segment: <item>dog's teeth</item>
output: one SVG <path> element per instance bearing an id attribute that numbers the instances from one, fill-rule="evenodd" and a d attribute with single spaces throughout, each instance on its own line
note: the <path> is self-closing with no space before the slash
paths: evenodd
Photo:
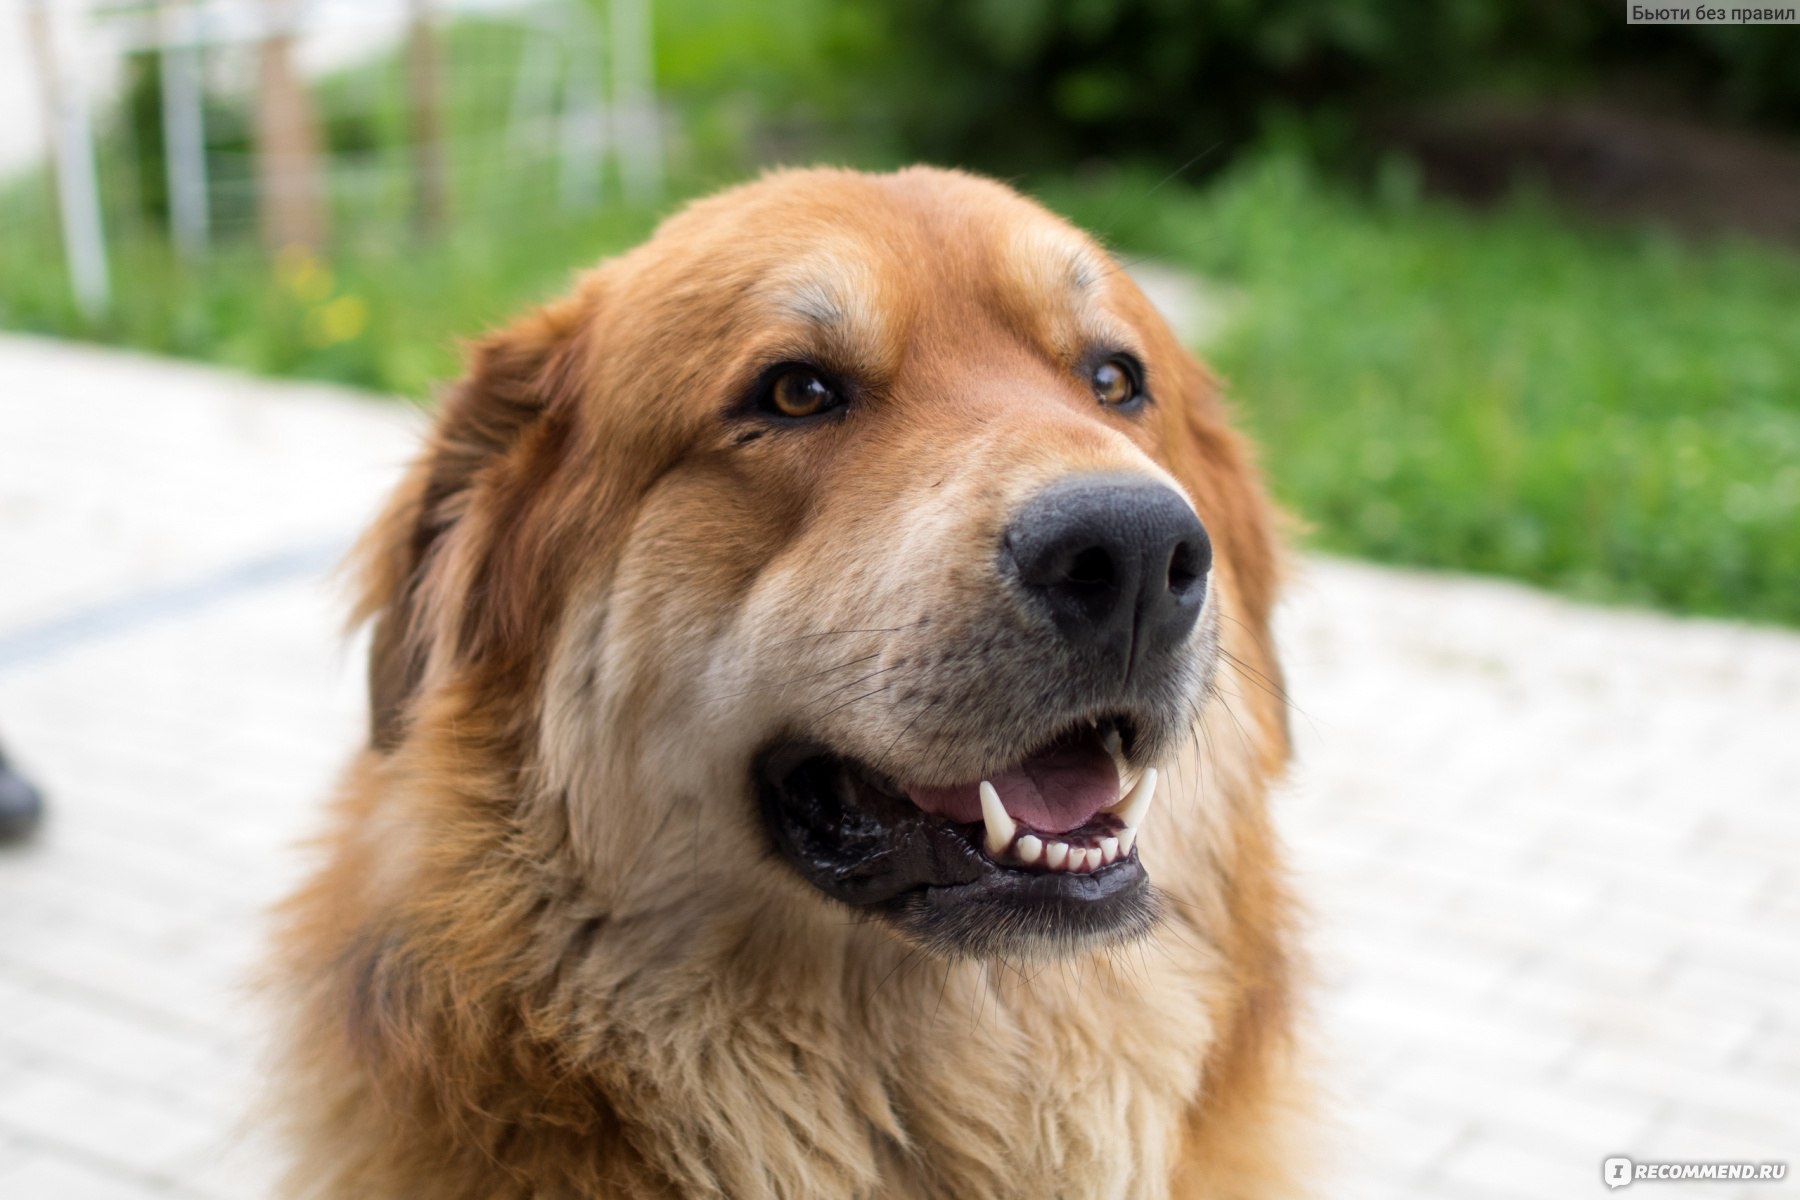
<path id="1" fill-rule="evenodd" d="M 1046 843 L 1044 849 L 1046 866 L 1054 870 L 1059 870 L 1064 868 L 1070 856 L 1070 848 L 1067 843 L 1051 841 Z"/>
<path id="2" fill-rule="evenodd" d="M 1155 768 L 1146 768 L 1138 786 L 1113 810 L 1125 826 L 1119 833 L 1120 856 L 1127 856 L 1131 853 L 1148 813 L 1158 782 L 1158 773 Z"/>
<path id="3" fill-rule="evenodd" d="M 996 791 L 990 782 L 984 780 L 980 783 L 979 792 L 986 835 L 986 847 L 990 855 L 998 857 L 1011 845 L 1016 833 L 1016 824 L 1004 808 Z"/>
<path id="4" fill-rule="evenodd" d="M 1136 781 L 1136 776 L 1124 755 L 1119 731 L 1116 727 L 1108 729 L 1102 737 L 1102 745 L 1113 760 L 1119 781 L 1119 795 L 1123 797 L 1129 795 Z"/>
<path id="5" fill-rule="evenodd" d="M 1120 819 L 1123 824 L 1135 828 L 1141 828 L 1155 792 L 1158 774 L 1155 768 L 1146 768 L 1136 786 L 1118 804 L 1106 811 Z"/>
<path id="6" fill-rule="evenodd" d="M 1015 850 L 1020 861 L 1026 864 L 1035 864 L 1043 854 L 1044 846 L 1042 840 L 1031 834 L 1025 834 L 1019 838 L 1015 846 Z"/>
<path id="7" fill-rule="evenodd" d="M 1108 836 L 1102 839 L 1100 845 L 1102 864 L 1110 864 L 1118 859 L 1120 851 L 1120 838 Z"/>

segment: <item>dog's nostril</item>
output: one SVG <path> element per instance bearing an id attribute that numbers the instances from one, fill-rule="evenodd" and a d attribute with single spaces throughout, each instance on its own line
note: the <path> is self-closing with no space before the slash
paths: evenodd
<path id="1" fill-rule="evenodd" d="M 1177 545 L 1170 559 L 1167 575 L 1169 591 L 1178 597 L 1185 595 L 1203 575 L 1207 567 L 1202 555 L 1192 542 L 1184 540 Z"/>
<path id="2" fill-rule="evenodd" d="M 1116 572 L 1111 558 L 1103 547 L 1095 546 L 1078 552 L 1069 564 L 1066 574 L 1067 581 L 1074 584 L 1095 585 L 1110 583 L 1114 580 Z"/>

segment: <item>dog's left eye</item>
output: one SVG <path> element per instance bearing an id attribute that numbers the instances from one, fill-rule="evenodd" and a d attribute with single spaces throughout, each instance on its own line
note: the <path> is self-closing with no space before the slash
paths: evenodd
<path id="1" fill-rule="evenodd" d="M 1114 408 L 1127 406 L 1140 399 L 1143 393 L 1135 363 L 1121 356 L 1114 356 L 1103 361 L 1094 369 L 1091 381 L 1096 396 L 1103 405 Z"/>
<path id="2" fill-rule="evenodd" d="M 775 414 L 790 418 L 803 418 L 816 416 L 835 408 L 843 402 L 840 394 L 817 372 L 805 367 L 794 367 L 782 371 L 770 382 L 765 394 L 764 407 Z"/>

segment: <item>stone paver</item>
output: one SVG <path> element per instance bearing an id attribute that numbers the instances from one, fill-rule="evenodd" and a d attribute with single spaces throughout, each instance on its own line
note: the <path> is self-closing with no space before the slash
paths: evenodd
<path id="1" fill-rule="evenodd" d="M 1279 808 L 1311 919 L 1319 1064 L 1333 1126 L 1323 1195 L 1348 1199 L 1599 1197 L 1602 1158 L 1800 1160 L 1800 635 L 1583 608 L 1508 585 L 1306 559 L 1281 619 L 1301 765 Z M 292 881 L 330 779 L 360 728 L 358 647 L 340 641 L 341 599 L 324 577 L 407 456 L 420 422 L 406 406 L 103 351 L 0 337 L 0 736 L 52 793 L 54 816 L 36 843 L 0 852 L 0 1198 L 245 1199 L 264 1195 L 274 1163 L 254 1109 L 260 1026 L 248 981 L 268 903 Z M 1800 1196 L 1793 1177 L 1780 1184 L 1638 1183 L 1650 1196 Z"/>

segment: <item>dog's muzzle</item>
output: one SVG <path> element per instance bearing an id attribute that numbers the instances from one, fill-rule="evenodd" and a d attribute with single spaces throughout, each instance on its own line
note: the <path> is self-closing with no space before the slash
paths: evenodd
<path id="1" fill-rule="evenodd" d="M 1029 630 L 1024 674 L 1055 683 L 1034 695 L 984 693 L 949 718 L 975 728 L 1004 710 L 1008 730 L 1034 730 L 975 777 L 946 784 L 932 763 L 885 771 L 804 729 L 766 745 L 755 766 L 753 782 L 775 849 L 809 884 L 842 903 L 883 916 L 942 953 L 979 955 L 1065 948 L 1142 933 L 1154 920 L 1153 895 L 1136 846 L 1157 786 L 1156 757 L 1183 740 L 1198 709 L 1191 659 L 1212 561 L 1211 541 L 1184 496 L 1143 475 L 1086 474 L 1060 480 L 1027 499 L 1006 524 L 994 556 L 994 586 L 1012 620 Z"/>

